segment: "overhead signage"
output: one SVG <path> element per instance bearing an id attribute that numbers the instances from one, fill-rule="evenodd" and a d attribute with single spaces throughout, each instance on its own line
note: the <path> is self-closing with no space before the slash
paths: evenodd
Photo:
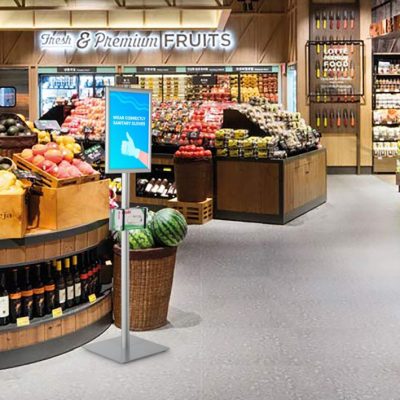
<path id="1" fill-rule="evenodd" d="M 165 49 L 190 50 L 197 49 L 228 50 L 234 46 L 234 38 L 232 32 L 222 31 L 175 31 L 142 33 L 134 31 L 121 32 L 105 31 L 91 31 L 85 30 L 80 32 L 66 31 L 47 31 L 39 32 L 39 46 L 41 50 L 62 51 L 70 49 L 78 51 L 101 50 L 105 51 L 109 50 L 113 51 L 122 50 L 158 50 Z"/>
<path id="2" fill-rule="evenodd" d="M 139 83 L 139 81 L 138 77 L 131 74 L 127 75 L 126 74 L 122 75 L 116 75 L 116 84 L 119 85 L 135 85 Z"/>
<path id="3" fill-rule="evenodd" d="M 266 72 L 264 73 L 273 72 L 274 67 L 272 66 L 237 66 L 232 68 L 234 72 L 253 73 L 261 73 Z"/>
<path id="4" fill-rule="evenodd" d="M 105 145 L 106 155 L 105 159 L 106 173 L 117 173 L 150 172 L 151 168 L 151 104 L 152 96 L 150 90 L 122 88 L 120 87 L 106 87 L 106 138 Z"/>
<path id="5" fill-rule="evenodd" d="M 60 73 L 95 73 L 97 69 L 95 68 L 97 67 L 57 67 L 57 72 Z"/>
<path id="6" fill-rule="evenodd" d="M 207 76 L 195 75 L 192 80 L 193 85 L 198 85 L 211 86 L 217 84 L 217 77 L 214 75 Z"/>
<path id="7" fill-rule="evenodd" d="M 223 66 L 195 66 L 191 67 L 186 67 L 186 72 L 189 73 L 193 74 L 194 73 L 221 73 L 225 72 L 225 67 Z"/>
<path id="8" fill-rule="evenodd" d="M 155 74 L 160 73 L 160 74 L 165 73 L 176 73 L 176 67 L 166 66 L 156 66 L 154 67 L 137 67 L 136 70 L 137 73 Z"/>

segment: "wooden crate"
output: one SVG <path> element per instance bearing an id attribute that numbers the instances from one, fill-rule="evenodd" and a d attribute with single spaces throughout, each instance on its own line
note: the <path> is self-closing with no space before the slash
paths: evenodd
<path id="1" fill-rule="evenodd" d="M 25 199 L 25 194 L 17 195 L 6 194 L 8 195 L 0 195 L 0 239 L 19 238 L 24 237 L 27 227 L 27 207 Z"/>
<path id="2" fill-rule="evenodd" d="M 376 173 L 395 173 L 396 169 L 397 157 L 374 157 L 373 166 L 373 172 Z"/>
<path id="3" fill-rule="evenodd" d="M 213 219 L 213 199 L 209 198 L 202 202 L 195 203 L 193 202 L 181 202 L 176 199 L 168 200 L 168 207 L 175 209 L 179 211 L 184 215 L 186 219 L 188 224 L 204 224 L 208 222 Z"/>
<path id="4" fill-rule="evenodd" d="M 98 181 L 66 186 L 59 188 L 54 188 L 42 187 L 42 195 L 39 200 L 39 228 L 56 230 L 69 228 L 105 219 L 109 217 L 109 179 Z"/>
<path id="5" fill-rule="evenodd" d="M 43 185 L 48 187 L 55 188 L 59 188 L 71 185 L 79 184 L 96 181 L 100 180 L 100 174 L 96 173 L 92 175 L 87 175 L 79 177 L 73 178 L 69 178 L 59 179 L 37 167 L 33 164 L 27 161 L 20 156 L 20 154 L 14 154 L 13 159 L 19 169 L 25 170 L 32 171 L 40 175 L 42 178 Z"/>

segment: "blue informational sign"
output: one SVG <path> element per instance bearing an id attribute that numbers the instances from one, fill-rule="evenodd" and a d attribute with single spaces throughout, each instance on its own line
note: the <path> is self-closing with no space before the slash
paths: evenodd
<path id="1" fill-rule="evenodd" d="M 106 87 L 106 139 L 105 143 L 106 151 L 106 173 L 122 173 L 149 172 L 151 168 L 151 100 L 152 98 L 151 91 L 116 87 Z"/>

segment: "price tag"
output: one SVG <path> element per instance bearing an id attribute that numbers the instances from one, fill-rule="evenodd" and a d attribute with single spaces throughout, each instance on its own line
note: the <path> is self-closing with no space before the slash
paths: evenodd
<path id="1" fill-rule="evenodd" d="M 105 152 L 103 147 L 99 144 L 97 144 L 83 151 L 82 155 L 81 153 L 81 158 L 85 161 L 91 164 L 95 163 L 103 159 L 105 155 Z"/>
<path id="2" fill-rule="evenodd" d="M 97 294 L 90 294 L 88 298 L 90 303 L 93 303 L 97 300 L 96 295 Z"/>
<path id="3" fill-rule="evenodd" d="M 62 316 L 63 315 L 63 311 L 61 307 L 59 307 L 57 308 L 52 310 L 52 314 L 53 318 L 57 318 Z"/>
<path id="4" fill-rule="evenodd" d="M 21 318 L 17 318 L 16 323 L 18 327 L 22 327 L 30 325 L 30 322 L 29 317 L 19 317 Z"/>

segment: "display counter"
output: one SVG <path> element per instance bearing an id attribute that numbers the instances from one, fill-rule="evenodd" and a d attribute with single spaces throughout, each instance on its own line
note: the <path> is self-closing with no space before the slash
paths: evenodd
<path id="1" fill-rule="evenodd" d="M 327 194 L 326 165 L 326 152 L 324 148 L 281 160 L 225 158 L 220 157 L 216 159 L 215 176 L 214 207 L 215 211 L 214 218 L 221 219 L 280 224 L 284 224 L 326 202 Z"/>
<path id="2" fill-rule="evenodd" d="M 74 306 L 65 310 L 56 316 L 48 314 L 40 318 L 33 318 L 26 327 L 13 323 L 0 327 L 0 369 L 13 367 L 41 360 L 58 355 L 82 345 L 93 339 L 103 332 L 112 322 L 111 307 L 111 292 L 103 287 L 100 295 L 91 298 L 91 301 Z M 39 230 L 31 232 L 21 239 L 10 239 L 0 240 L 0 269 L 6 269 L 11 267 L 32 265 L 46 261 L 62 258 L 98 247 L 109 235 L 108 220 L 103 220 L 70 229 L 59 231 L 47 231 Z"/>

